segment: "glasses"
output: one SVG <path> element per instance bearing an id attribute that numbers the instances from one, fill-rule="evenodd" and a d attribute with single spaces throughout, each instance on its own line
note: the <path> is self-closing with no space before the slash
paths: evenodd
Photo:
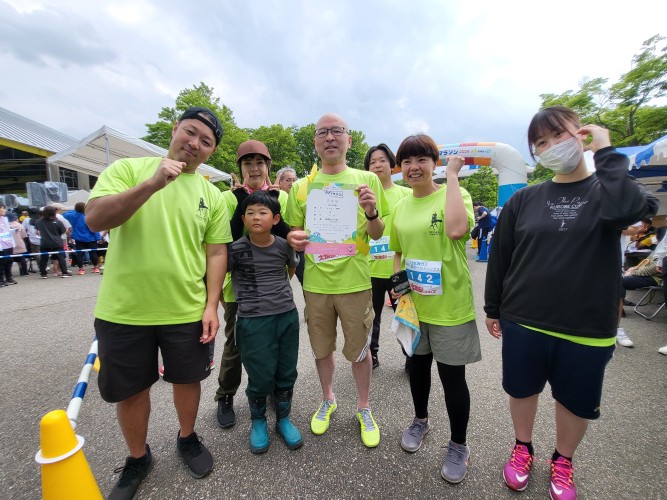
<path id="1" fill-rule="evenodd" d="M 346 128 L 339 126 L 328 128 L 320 128 L 315 131 L 315 138 L 325 138 L 329 132 L 336 137 L 340 136 L 346 132 Z"/>

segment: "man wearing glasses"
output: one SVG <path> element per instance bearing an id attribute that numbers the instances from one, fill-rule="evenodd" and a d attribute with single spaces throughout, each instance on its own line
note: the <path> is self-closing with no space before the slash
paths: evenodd
<path id="1" fill-rule="evenodd" d="M 331 416 L 337 406 L 332 384 L 335 366 L 334 353 L 336 346 L 336 325 L 339 318 L 344 336 L 343 356 L 352 363 L 352 371 L 357 389 L 357 417 L 360 423 L 362 441 L 366 447 L 376 447 L 380 440 L 380 432 L 371 412 L 369 399 L 372 365 L 369 349 L 373 316 L 368 250 L 368 240 L 381 238 L 384 227 L 381 217 L 388 215 L 382 186 L 377 176 L 369 172 L 349 168 L 346 164 L 346 154 L 352 143 L 346 122 L 337 114 L 329 113 L 321 117 L 316 125 L 314 143 L 322 164 L 321 171 L 295 182 L 290 192 L 286 219 L 292 228 L 287 240 L 298 251 L 306 251 L 309 242 L 306 224 L 309 191 L 335 185 L 345 189 L 354 188 L 358 194 L 358 203 L 356 211 L 356 253 L 350 256 L 333 256 L 306 254 L 304 279 L 305 313 L 309 336 L 321 385 L 323 400 L 311 420 L 311 431 L 317 435 L 324 434 L 329 426 Z"/>

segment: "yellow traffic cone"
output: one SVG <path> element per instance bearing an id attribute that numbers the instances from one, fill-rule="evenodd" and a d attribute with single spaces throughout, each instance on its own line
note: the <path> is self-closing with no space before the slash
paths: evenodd
<path id="1" fill-rule="evenodd" d="M 40 426 L 40 435 L 41 449 L 36 455 L 35 459 L 41 465 L 42 485 L 42 500 L 97 499 L 103 498 L 82 450 L 84 438 L 76 435 L 64 410 L 55 410 L 48 413 L 42 418 Z"/>

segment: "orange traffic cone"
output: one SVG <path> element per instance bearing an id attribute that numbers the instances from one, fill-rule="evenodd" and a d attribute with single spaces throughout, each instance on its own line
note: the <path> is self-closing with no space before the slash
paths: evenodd
<path id="1" fill-rule="evenodd" d="M 82 450 L 84 438 L 76 435 L 64 410 L 55 410 L 48 413 L 42 418 L 40 426 L 40 435 L 41 449 L 36 455 L 35 459 L 41 465 L 42 483 L 42 500 L 89 499 L 103 499 L 102 495 L 99 489 Z"/>

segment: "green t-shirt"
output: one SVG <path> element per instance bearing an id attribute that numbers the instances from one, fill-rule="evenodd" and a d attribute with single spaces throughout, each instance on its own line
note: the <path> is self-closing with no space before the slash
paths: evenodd
<path id="1" fill-rule="evenodd" d="M 394 273 L 393 266 L 393 259 L 394 253 L 389 247 L 391 227 L 393 223 L 393 209 L 400 199 L 412 194 L 412 190 L 408 188 L 394 184 L 391 188 L 383 190 L 384 192 L 390 214 L 383 219 L 385 227 L 381 240 L 370 240 L 371 247 L 369 256 L 370 260 L 370 276 L 374 278 L 388 278 Z"/>
<path id="2" fill-rule="evenodd" d="M 403 254 L 412 289 L 411 293 L 420 321 L 431 324 L 447 326 L 455 326 L 475 319 L 471 277 L 467 261 L 465 243 L 468 237 L 457 240 L 451 240 L 446 236 L 444 219 L 446 195 L 446 187 L 442 186 L 439 190 L 424 198 L 406 197 L 399 201 L 393 210 L 393 223 L 390 235 L 390 249 Z M 467 190 L 461 189 L 470 227 L 474 226 L 474 217 L 471 198 Z"/>
<path id="3" fill-rule="evenodd" d="M 152 195 L 128 221 L 110 231 L 110 240 L 105 263 L 105 271 L 100 286 L 94 314 L 97 318 L 116 323 L 132 325 L 149 325 L 182 324 L 201 320 L 206 301 L 206 288 L 203 280 L 206 270 L 206 255 L 205 244 L 223 244 L 231 241 L 229 221 L 220 190 L 198 174 L 181 174 L 172 182 Z M 152 177 L 162 158 L 119 159 L 103 171 L 90 195 L 91 199 L 123 192 Z"/>
<path id="4" fill-rule="evenodd" d="M 231 190 L 229 190 L 222 193 L 222 195 L 226 208 L 229 219 L 230 221 L 235 211 L 238 204 L 238 200 Z M 223 300 L 227 303 L 236 302 L 233 291 L 230 272 L 228 272 L 225 278 L 223 286 Z M 284 219 L 286 213 L 288 196 L 286 192 L 280 190 L 278 199 L 280 204 L 281 217 Z M 247 234 L 245 227 L 243 233 Z"/>
<path id="5" fill-rule="evenodd" d="M 322 260 L 316 263 L 312 254 L 305 253 L 304 289 L 309 292 L 333 295 L 351 293 L 371 289 L 369 260 L 369 237 L 366 231 L 367 220 L 361 207 L 357 205 L 357 230 L 353 236 L 356 242 L 356 255 Z M 365 171 L 350 168 L 346 168 L 343 172 L 333 175 L 322 174 L 320 170 L 311 180 L 307 177 L 297 180 L 290 191 L 286 221 L 291 227 L 306 227 L 306 219 L 308 188 L 309 183 L 316 185 L 328 185 L 332 183 L 346 185 L 367 184 L 375 194 L 378 213 L 384 219 L 389 213 L 381 182 L 375 174 Z"/>

